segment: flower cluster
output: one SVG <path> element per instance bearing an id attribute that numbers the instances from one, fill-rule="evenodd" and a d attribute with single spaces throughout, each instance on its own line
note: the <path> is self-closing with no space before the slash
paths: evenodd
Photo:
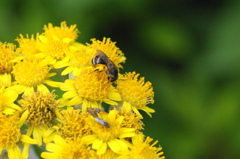
<path id="1" fill-rule="evenodd" d="M 27 159 L 29 155 L 29 146 L 34 145 L 41 146 L 44 150 L 41 154 L 41 158 L 52 159 L 62 159 L 66 158 L 75 159 L 82 158 L 91 159 L 103 159 L 108 158 L 115 159 L 164 159 L 162 148 L 156 145 L 158 140 L 151 144 L 153 139 L 144 136 L 143 131 L 143 118 L 139 111 L 142 110 L 150 116 L 155 110 L 147 106 L 154 103 L 154 94 L 151 82 L 147 81 L 136 72 L 121 73 L 122 65 L 126 60 L 124 54 L 109 37 L 101 40 L 91 39 L 90 43 L 83 44 L 76 41 L 78 36 L 79 32 L 75 25 L 67 26 L 66 22 L 62 22 L 60 26 L 46 25 L 43 33 L 29 36 L 20 35 L 16 40 L 19 44 L 16 46 L 10 43 L 0 43 L 0 153 L 7 154 L 10 159 Z M 60 95 L 58 97 L 55 92 Z"/>

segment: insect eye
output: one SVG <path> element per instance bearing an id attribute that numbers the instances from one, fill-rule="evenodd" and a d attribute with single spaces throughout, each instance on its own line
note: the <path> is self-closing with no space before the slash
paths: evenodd
<path id="1" fill-rule="evenodd" d="M 94 65 L 98 64 L 102 64 L 106 65 L 106 62 L 98 55 L 96 56 L 92 59 L 92 64 Z"/>
<path id="2" fill-rule="evenodd" d="M 94 65 L 97 64 L 97 63 L 99 56 L 95 56 L 92 60 L 92 64 Z"/>

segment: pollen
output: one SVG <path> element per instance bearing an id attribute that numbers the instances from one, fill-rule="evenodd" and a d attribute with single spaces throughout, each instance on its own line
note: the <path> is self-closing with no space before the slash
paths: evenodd
<path id="1" fill-rule="evenodd" d="M 124 63 L 126 60 L 126 58 L 120 49 L 116 46 L 116 42 L 112 42 L 110 38 L 106 38 L 104 37 L 102 41 L 94 39 L 91 39 L 92 43 L 93 44 L 87 44 L 87 46 L 94 50 L 100 50 L 106 54 L 110 59 L 118 68 L 122 68 L 121 62 L 122 63 Z"/>
<path id="2" fill-rule="evenodd" d="M 92 69 L 84 69 L 79 77 L 75 79 L 75 86 L 79 95 L 83 98 L 84 98 L 90 101 L 102 101 L 107 98 L 108 93 L 111 86 L 111 83 L 110 83 L 106 74 L 105 71 L 100 71 L 102 72 L 95 71 Z"/>
<path id="3" fill-rule="evenodd" d="M 15 45 L 10 43 L 1 43 L 0 41 L 0 74 L 6 73 L 10 73 L 12 70 L 13 64 L 12 60 L 17 57 L 17 53 L 15 51 Z"/>
<path id="4" fill-rule="evenodd" d="M 76 138 L 81 138 L 82 136 L 89 135 L 90 133 L 89 125 L 86 121 L 86 114 L 84 113 L 79 109 L 75 110 L 69 107 L 67 110 L 62 110 L 61 113 L 63 118 L 58 118 L 58 121 L 61 123 L 56 127 L 58 127 L 57 132 L 58 130 L 59 135 L 65 139 L 69 139 L 72 140 Z"/>
<path id="5" fill-rule="evenodd" d="M 45 93 L 37 92 L 33 92 L 31 96 L 27 95 L 23 95 L 23 97 L 20 101 L 19 99 L 19 103 L 22 107 L 23 111 L 27 110 L 29 111 L 29 115 L 26 121 L 29 124 L 33 127 L 39 127 L 48 125 L 49 126 L 53 125 L 54 120 L 56 117 L 55 111 L 58 105 L 58 104 L 55 99 L 56 97 L 56 95 L 52 93 Z"/>
<path id="6" fill-rule="evenodd" d="M 0 113 L 0 137 L 0 150 L 6 148 L 6 149 L 14 147 L 18 141 L 19 141 L 21 136 L 20 129 L 18 124 L 19 119 L 17 114 L 13 115 L 5 115 L 2 113 Z"/>
<path id="7" fill-rule="evenodd" d="M 37 59 L 32 59 L 34 60 L 26 60 L 18 62 L 13 68 L 13 70 L 12 72 L 15 77 L 16 80 L 19 84 L 32 87 L 36 87 L 39 84 L 43 83 L 43 82 L 48 76 L 48 74 L 50 70 L 51 69 L 49 65 L 41 63 L 41 60 Z"/>

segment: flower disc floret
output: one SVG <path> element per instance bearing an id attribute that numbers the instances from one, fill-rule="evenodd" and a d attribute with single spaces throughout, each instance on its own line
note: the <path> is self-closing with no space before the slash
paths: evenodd
<path id="1" fill-rule="evenodd" d="M 0 113 L 0 137 L 0 150 L 2 150 L 4 148 L 9 148 L 14 147 L 14 145 L 18 142 L 19 142 L 21 135 L 19 126 L 17 121 L 19 120 L 17 115 L 13 115 L 9 116 L 5 115 L 2 113 Z"/>
<path id="2" fill-rule="evenodd" d="M 72 140 L 76 138 L 80 138 L 86 135 L 89 135 L 90 133 L 89 125 L 86 120 L 86 114 L 79 109 L 75 110 L 71 107 L 70 106 L 67 110 L 63 110 L 60 112 L 61 116 L 59 116 L 57 120 L 60 122 L 57 126 L 57 131 L 59 135 L 65 139 L 69 139 Z"/>
<path id="3" fill-rule="evenodd" d="M 23 99 L 19 100 L 19 103 L 24 111 L 27 110 L 29 111 L 29 115 L 26 121 L 30 126 L 35 127 L 42 127 L 47 125 L 49 126 L 54 124 L 54 120 L 56 117 L 56 116 L 55 112 L 58 105 L 58 104 L 55 99 L 56 97 L 57 96 L 52 93 L 47 93 L 37 92 L 33 92 L 32 95 L 23 95 Z"/>

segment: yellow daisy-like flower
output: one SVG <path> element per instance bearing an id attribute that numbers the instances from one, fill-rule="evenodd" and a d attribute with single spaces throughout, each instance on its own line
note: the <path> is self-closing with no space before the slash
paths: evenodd
<path id="1" fill-rule="evenodd" d="M 3 87 L 1 88 L 0 89 L 0 113 L 9 114 L 15 114 L 13 113 L 17 110 L 21 111 L 22 110 L 18 105 L 14 104 L 14 102 L 18 97 L 18 93 L 13 90 L 9 88 L 10 89 L 6 89 Z"/>
<path id="2" fill-rule="evenodd" d="M 100 117 L 109 124 L 109 127 L 107 127 L 98 123 L 94 118 L 95 117 L 90 117 L 88 118 L 90 122 L 90 128 L 94 134 L 86 136 L 85 135 L 84 139 L 87 143 L 92 144 L 92 149 L 96 150 L 97 151 L 97 155 L 101 155 L 105 153 L 108 147 L 114 152 L 118 154 L 126 154 L 130 152 L 128 150 L 129 144 L 124 138 L 132 137 L 136 135 L 135 133 L 135 129 L 133 128 L 128 128 L 122 127 L 122 123 L 125 117 L 121 116 L 117 116 L 118 112 L 118 111 L 114 109 L 109 112 L 109 114 L 104 114 L 100 112 L 101 113 L 99 117 Z"/>
<path id="3" fill-rule="evenodd" d="M 12 72 L 14 76 L 17 84 L 12 87 L 20 93 L 24 92 L 24 94 L 28 94 L 34 91 L 49 92 L 48 88 L 43 84 L 46 84 L 53 87 L 58 87 L 60 83 L 61 82 L 56 82 L 49 79 L 51 77 L 57 74 L 55 73 L 49 73 L 51 69 L 51 64 L 55 62 L 49 58 L 40 58 L 33 56 L 32 57 L 32 58 L 25 59 L 22 61 L 18 61 L 18 63 L 13 67 L 13 71 Z"/>
<path id="4" fill-rule="evenodd" d="M 50 22 L 49 24 L 44 26 L 44 31 L 45 29 L 44 36 L 46 36 L 47 38 L 56 39 L 57 39 L 68 42 L 73 42 L 77 39 L 79 31 L 78 30 L 76 27 L 76 23 L 75 25 L 71 25 L 70 27 L 67 26 L 66 21 L 62 21 L 64 22 L 61 22 L 60 27 L 56 27 L 56 26 L 54 27 Z"/>
<path id="5" fill-rule="evenodd" d="M 95 152 L 89 149 L 91 148 L 85 144 L 81 139 L 71 140 L 65 140 L 61 137 L 57 135 L 54 139 L 54 143 L 48 143 L 46 147 L 46 149 L 50 152 L 43 152 L 41 155 L 42 158 L 47 159 L 96 159 L 93 157 Z"/>
<path id="6" fill-rule="evenodd" d="M 0 42 L 0 74 L 6 73 L 10 73 L 12 70 L 12 68 L 14 64 L 12 61 L 14 59 L 19 55 L 15 52 L 15 45 L 10 43 L 4 43 Z"/>
<path id="7" fill-rule="evenodd" d="M 67 27 L 66 22 L 62 22 L 61 25 L 61 27 L 53 27 L 52 23 L 47 26 L 49 27 L 45 26 L 44 27 L 45 32 L 41 35 L 39 37 L 40 42 L 38 43 L 38 47 L 41 52 L 40 54 L 43 56 L 49 56 L 56 60 L 63 59 L 67 56 L 66 55 L 69 51 L 69 46 L 76 40 L 78 31 L 76 28 L 76 25 L 72 25 L 69 27 Z"/>
<path id="8" fill-rule="evenodd" d="M 142 117 L 138 110 L 139 109 L 143 110 L 144 111 L 150 116 L 152 115 L 149 113 L 153 113 L 156 111 L 155 110 L 150 108 L 145 105 L 149 104 L 153 104 L 154 103 L 154 99 L 153 98 L 154 94 L 151 82 L 146 82 L 144 81 L 144 77 L 141 77 L 138 81 L 138 77 L 141 76 L 135 72 L 126 73 L 122 78 L 124 79 L 117 81 L 117 87 L 116 87 L 120 94 L 124 102 L 123 101 L 123 105 L 127 105 L 124 107 L 130 107 L 138 116 Z"/>
<path id="9" fill-rule="evenodd" d="M 75 110 L 71 107 L 68 107 L 67 110 L 63 110 L 59 113 L 61 114 L 57 114 L 58 118 L 57 120 L 61 123 L 56 126 L 53 128 L 57 129 L 58 134 L 65 139 L 69 140 L 67 139 L 73 140 L 77 138 L 81 138 L 82 137 L 90 134 L 89 124 L 87 123 L 86 118 L 86 113 L 84 113 L 79 109 Z"/>
<path id="10" fill-rule="evenodd" d="M 23 158 L 20 149 L 17 145 L 17 143 L 21 141 L 25 144 L 25 143 L 30 144 L 36 144 L 36 141 L 32 139 L 25 135 L 21 135 L 20 128 L 23 124 L 27 117 L 28 113 L 27 110 L 21 117 L 20 119 L 19 114 L 20 113 L 16 113 L 12 115 L 4 115 L 4 114 L 0 112 L 0 151 L 1 153 L 3 149 L 6 149 L 8 152 L 8 157 L 12 159 L 20 159 L 25 158 L 23 155 Z"/>
<path id="11" fill-rule="evenodd" d="M 61 89 L 69 92 L 67 92 L 63 94 L 63 98 L 67 99 L 71 99 L 68 104 L 69 106 L 74 105 L 82 104 L 82 110 L 85 111 L 89 108 L 100 108 L 101 110 L 101 103 L 104 102 L 108 104 L 114 105 L 118 104 L 114 101 L 121 101 L 121 98 L 119 94 L 108 79 L 108 77 L 105 72 L 102 72 L 94 71 L 94 68 L 87 68 L 82 70 L 79 76 L 73 79 L 69 79 L 65 81 L 65 83 L 61 85 Z"/>
<path id="12" fill-rule="evenodd" d="M 141 117 L 140 117 L 134 113 L 128 105 L 125 104 L 118 109 L 120 109 L 118 115 L 119 116 L 124 116 L 124 119 L 122 123 L 122 127 L 129 128 L 133 128 L 137 131 L 134 132 L 139 133 L 141 129 L 142 131 L 143 129 L 143 125 L 144 125 L 142 121 L 141 122 Z"/>
<path id="13" fill-rule="evenodd" d="M 100 50 L 106 54 L 109 58 L 118 68 L 122 68 L 121 62 L 122 63 L 124 63 L 126 60 L 126 58 L 120 49 L 115 45 L 116 43 L 117 42 L 112 42 L 110 38 L 106 38 L 104 37 L 102 41 L 97 40 L 95 39 L 91 39 L 92 43 L 93 44 L 87 44 L 88 47 L 95 51 L 98 50 Z"/>
<path id="14" fill-rule="evenodd" d="M 36 34 L 36 39 L 32 34 L 30 38 L 28 34 L 27 33 L 26 38 L 21 34 L 20 33 L 20 38 L 17 38 L 16 40 L 19 44 L 19 48 L 18 46 L 17 51 L 21 53 L 24 57 L 24 58 L 28 58 L 28 57 L 36 54 L 40 52 L 38 48 L 37 49 L 37 44 L 39 40 L 38 38 L 39 34 Z"/>
<path id="15" fill-rule="evenodd" d="M 131 151 L 129 157 L 124 159 L 130 159 L 134 158 L 141 159 L 165 159 L 164 155 L 163 157 L 162 147 L 155 147 L 155 145 L 159 142 L 157 141 L 153 142 L 155 143 L 150 144 L 153 140 L 152 138 L 148 137 L 147 137 L 144 142 L 144 138 L 142 134 L 139 134 L 132 138 L 132 144 Z"/>
<path id="16" fill-rule="evenodd" d="M 56 115 L 58 112 L 59 103 L 55 99 L 56 96 L 52 93 L 32 92 L 32 94 L 30 95 L 23 95 L 23 99 L 19 99 L 19 103 L 24 111 L 26 110 L 30 112 L 26 120 L 27 125 L 28 123 L 28 128 L 27 135 L 29 135 L 33 134 L 33 138 L 37 140 L 39 142 L 37 143 L 40 147 L 42 144 L 42 140 L 44 140 L 44 142 L 49 142 L 54 135 L 50 134 L 55 130 L 52 128 L 55 123 L 54 122 L 55 118 L 56 120 Z"/>
<path id="17" fill-rule="evenodd" d="M 14 62 L 12 60 L 16 58 L 18 55 L 15 50 L 15 45 L 10 43 L 4 43 L 0 42 L 0 87 L 7 87 L 11 86 L 12 79 L 11 74 L 11 72 L 13 68 Z"/>
<path id="18" fill-rule="evenodd" d="M 70 51 L 68 54 L 67 58 L 70 58 L 67 60 L 58 61 L 54 64 L 54 68 L 61 68 L 66 67 L 62 73 L 60 74 L 62 75 L 66 75 L 72 72 L 73 76 L 78 76 L 81 70 L 86 67 L 91 67 L 92 65 L 91 61 L 93 57 L 93 50 L 90 49 L 86 46 L 80 43 L 75 42 L 71 47 L 70 45 Z"/>

